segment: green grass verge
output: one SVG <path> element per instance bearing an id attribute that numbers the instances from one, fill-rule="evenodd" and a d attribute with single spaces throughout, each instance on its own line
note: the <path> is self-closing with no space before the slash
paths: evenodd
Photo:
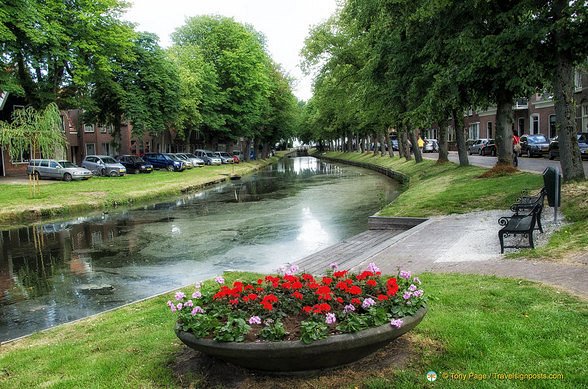
<path id="1" fill-rule="evenodd" d="M 489 169 L 474 166 L 460 167 L 454 163 L 437 164 L 436 161 L 426 159 L 417 165 L 414 160 L 408 161 L 397 156 L 393 158 L 374 156 L 370 154 L 333 152 L 324 154 L 328 157 L 366 163 L 383 166 L 395 171 L 402 173 L 410 178 L 410 184 L 405 185 L 405 189 L 394 202 L 381 209 L 379 215 L 388 216 L 423 217 L 454 213 L 462 213 L 493 209 L 507 209 L 520 195 L 522 189 L 537 190 L 542 186 L 542 179 L 540 175 L 529 173 L 522 173 L 491 178 L 477 178 Z"/>
<path id="2" fill-rule="evenodd" d="M 337 387 L 388 388 L 441 387 L 451 388 L 494 387 L 574 388 L 585 387 L 588 370 L 588 346 L 585 335 L 588 313 L 587 301 L 555 289 L 527 281 L 486 276 L 426 273 L 419 276 L 430 298 L 428 314 L 418 327 L 406 335 L 411 341 L 411 360 L 403 367 L 385 365 L 378 368 L 376 373 L 364 373 L 368 367 L 362 362 L 314 377 L 290 378 L 247 376 L 247 384 L 261 387 L 329 387 L 336 381 Z M 2 346 L 0 350 L 0 388 L 46 387 L 75 388 L 110 388 L 209 387 L 214 384 L 208 375 L 195 373 L 179 376 L 172 366 L 184 348 L 173 332 L 174 317 L 165 303 L 174 296 L 170 293 L 71 324 L 64 325 Z M 491 374 L 561 374 L 560 379 L 542 380 L 498 379 Z M 463 381 L 442 378 L 444 374 L 490 374 L 484 381 L 467 378 Z M 226 276 L 228 282 L 237 278 L 256 279 L 256 275 L 248 273 L 231 273 Z M 432 384 L 426 380 L 426 373 L 434 370 L 440 378 Z"/>
<path id="3" fill-rule="evenodd" d="M 404 190 L 394 202 L 384 207 L 380 212 L 379 216 L 399 216 L 420 217 L 496 209 L 505 209 L 505 215 L 509 214 L 509 207 L 519 197 L 522 190 L 536 191 L 543 186 L 542 175 L 523 172 L 489 178 L 478 178 L 489 169 L 474 166 L 460 167 L 454 163 L 437 164 L 436 161 L 426 159 L 418 165 L 414 160 L 408 161 L 397 156 L 393 158 L 376 156 L 371 154 L 332 152 L 324 154 L 327 157 L 373 164 L 386 167 L 404 174 L 410 178 L 410 184 L 404 186 Z M 562 202 L 561 211 L 565 216 L 566 224 L 552 235 L 547 246 L 508 254 L 506 258 L 542 258 L 550 261 L 563 262 L 575 261 L 574 257 L 584 255 L 588 248 L 588 181 L 566 184 L 562 187 Z"/>
<path id="4" fill-rule="evenodd" d="M 40 185 L 41 196 L 30 197 L 30 185 L 0 184 L 0 229 L 9 228 L 39 220 L 45 220 L 112 208 L 116 206 L 135 205 L 199 190 L 211 183 L 227 180 L 229 174 L 247 174 L 276 161 L 281 157 L 283 153 L 265 160 L 257 160 L 230 166 L 209 166 L 187 170 L 183 172 L 169 172 L 162 170 L 147 174 L 131 174 L 120 177 L 95 177 L 86 181 L 65 182 L 41 180 L 42 183 L 51 182 L 45 185 Z"/>

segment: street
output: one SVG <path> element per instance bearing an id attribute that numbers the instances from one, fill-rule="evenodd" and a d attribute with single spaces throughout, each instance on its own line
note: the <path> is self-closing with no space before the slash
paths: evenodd
<path id="1" fill-rule="evenodd" d="M 550 160 L 545 157 L 534 157 L 530 158 L 526 157 L 519 157 L 519 164 L 518 168 L 523 171 L 542 173 L 546 167 L 552 167 L 561 172 L 560 160 Z M 496 164 L 497 158 L 490 156 L 482 156 L 474 154 L 475 155 L 468 155 L 468 157 L 470 164 L 478 166 L 491 168 Z M 453 151 L 449 153 L 449 160 L 459 164 L 458 153 Z M 438 153 L 423 153 L 424 158 L 436 160 L 438 159 Z M 584 160 L 583 165 L 585 174 L 588 178 L 588 161 Z"/>

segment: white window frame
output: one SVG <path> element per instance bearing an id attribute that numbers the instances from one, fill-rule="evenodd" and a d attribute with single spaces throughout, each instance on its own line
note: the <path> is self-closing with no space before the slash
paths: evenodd
<path id="1" fill-rule="evenodd" d="M 574 82 L 575 92 L 581 92 L 583 88 L 582 81 L 582 72 L 575 70 L 574 75 Z"/>
<path id="2" fill-rule="evenodd" d="M 530 115 L 530 121 L 529 134 L 534 135 L 536 134 L 540 134 L 540 116 L 537 114 L 532 114 L 534 115 Z"/>
<path id="3" fill-rule="evenodd" d="M 101 145 L 101 153 L 102 155 L 106 155 L 113 156 L 112 151 L 112 147 L 110 143 L 111 142 L 102 142 Z"/>
<path id="4" fill-rule="evenodd" d="M 84 133 L 94 133 L 95 131 L 94 125 L 92 124 L 84 124 Z"/>
<path id="5" fill-rule="evenodd" d="M 557 137 L 557 130 L 556 119 L 555 121 L 556 115 L 554 114 L 552 114 L 548 116 L 548 138 L 554 138 L 556 135 Z M 553 133 L 552 131 L 552 123 L 553 123 L 553 128 Z M 552 122 L 552 118 L 553 118 L 553 122 Z"/>
<path id="6" fill-rule="evenodd" d="M 588 103 L 586 103 L 582 105 L 581 110 L 582 117 L 581 118 L 582 127 L 580 132 L 588 132 Z"/>
<path id="7" fill-rule="evenodd" d="M 479 136 L 480 122 L 474 122 L 476 123 L 471 123 L 468 128 L 468 133 L 469 139 L 475 139 L 475 140 L 479 139 Z"/>
<path id="8" fill-rule="evenodd" d="M 85 150 L 86 154 L 84 155 L 96 155 L 96 144 L 94 143 L 86 143 L 85 146 Z M 89 152 L 89 146 L 93 146 L 92 147 L 94 151 L 95 152 Z"/>

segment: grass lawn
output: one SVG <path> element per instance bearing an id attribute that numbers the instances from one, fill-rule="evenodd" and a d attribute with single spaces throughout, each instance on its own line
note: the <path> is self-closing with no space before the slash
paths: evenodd
<path id="1" fill-rule="evenodd" d="M 437 164 L 436 161 L 424 159 L 420 164 L 397 157 L 392 158 L 376 156 L 372 154 L 331 152 L 324 155 L 327 157 L 373 164 L 386 167 L 404 174 L 410 177 L 410 184 L 406 185 L 403 192 L 395 200 L 380 211 L 379 216 L 397 216 L 424 217 L 454 213 L 463 213 L 482 210 L 505 209 L 505 215 L 509 214 L 509 207 L 519 197 L 522 190 L 538 191 L 543 185 L 542 175 L 523 172 L 490 178 L 478 178 L 489 169 L 474 166 L 462 167 L 454 163 Z M 562 203 L 561 210 L 566 219 L 561 229 L 553 234 L 547 246 L 533 250 L 529 249 L 507 255 L 508 258 L 540 258 L 544 260 L 560 262 L 575 261 L 575 257 L 583 255 L 588 251 L 588 181 L 562 185 Z"/>
<path id="2" fill-rule="evenodd" d="M 588 346 L 585 333 L 588 322 L 588 304 L 579 298 L 527 281 L 484 276 L 428 273 L 419 275 L 429 299 L 429 312 L 421 324 L 414 330 L 400 338 L 382 352 L 344 368 L 329 371 L 314 377 L 270 377 L 257 375 L 213 361 L 207 361 L 200 371 L 185 371 L 181 367 L 187 352 L 173 332 L 174 316 L 164 302 L 174 297 L 172 293 L 137 303 L 75 323 L 61 326 L 2 346 L 0 350 L 0 388 L 46 387 L 75 388 L 133 388 L 186 387 L 205 388 L 221 386 L 231 378 L 244 387 L 275 388 L 307 387 L 382 388 L 444 387 L 449 388 L 490 387 L 576 388 L 585 387 L 588 374 Z M 493 374 L 554 374 L 557 379 L 503 379 Z M 237 278 L 256 279 L 257 275 L 246 273 L 233 273 L 225 275 L 228 282 Z M 425 379 L 428 371 L 435 371 L 440 378 L 432 384 Z M 394 354 L 402 352 L 408 355 L 402 362 L 395 363 Z M 451 375 L 466 374 L 466 380 L 451 379 Z M 470 373 L 480 375 L 487 374 L 485 379 L 469 378 Z"/>
<path id="3" fill-rule="evenodd" d="M 187 192 L 197 191 L 209 183 L 227 180 L 229 174 L 247 174 L 278 160 L 277 156 L 264 160 L 257 160 L 234 165 L 208 166 L 187 170 L 183 172 L 169 172 L 165 170 L 155 171 L 149 174 L 131 174 L 120 177 L 94 177 L 86 181 L 65 182 L 41 180 L 50 184 L 40 186 L 41 195 L 31 199 L 29 185 L 0 184 L 0 229 L 13 227 L 17 224 L 28 224 L 40 218 L 46 219 L 71 216 L 79 213 L 106 209 L 122 205 L 134 205 L 171 196 L 177 196 Z"/>

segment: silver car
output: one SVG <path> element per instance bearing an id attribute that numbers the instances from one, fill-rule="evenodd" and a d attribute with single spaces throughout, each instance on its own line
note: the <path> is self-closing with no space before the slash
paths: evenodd
<path id="1" fill-rule="evenodd" d="M 194 167 L 202 167 L 205 165 L 204 161 L 200 158 L 196 157 L 194 154 L 190 153 L 178 153 L 175 155 L 177 155 L 181 158 L 183 157 L 191 162 Z"/>
<path id="2" fill-rule="evenodd" d="M 468 154 L 471 155 L 475 153 L 482 155 L 482 150 L 486 144 L 486 143 L 490 140 L 485 138 L 483 139 L 478 139 L 473 142 L 468 148 Z"/>
<path id="3" fill-rule="evenodd" d="M 116 177 L 119 176 L 124 176 L 126 173 L 126 168 L 112 157 L 104 155 L 90 155 L 85 157 L 82 163 L 82 167 L 86 168 L 96 175 Z"/>
<path id="4" fill-rule="evenodd" d="M 226 152 L 220 151 L 216 151 L 215 154 L 220 158 L 222 163 L 225 164 L 230 164 L 234 163 L 234 161 L 231 155 L 230 155 Z"/>
<path id="5" fill-rule="evenodd" d="M 33 175 L 33 174 L 39 178 L 49 178 L 60 179 L 64 181 L 81 180 L 86 180 L 92 177 L 92 172 L 87 169 L 79 167 L 71 162 L 63 160 L 64 161 L 59 161 L 51 159 L 35 159 L 30 161 L 27 170 L 27 175 Z"/>
<path id="6" fill-rule="evenodd" d="M 215 154 L 211 151 L 207 150 L 195 150 L 194 155 L 201 159 L 208 165 L 221 165 L 222 163 L 221 159 Z"/>

